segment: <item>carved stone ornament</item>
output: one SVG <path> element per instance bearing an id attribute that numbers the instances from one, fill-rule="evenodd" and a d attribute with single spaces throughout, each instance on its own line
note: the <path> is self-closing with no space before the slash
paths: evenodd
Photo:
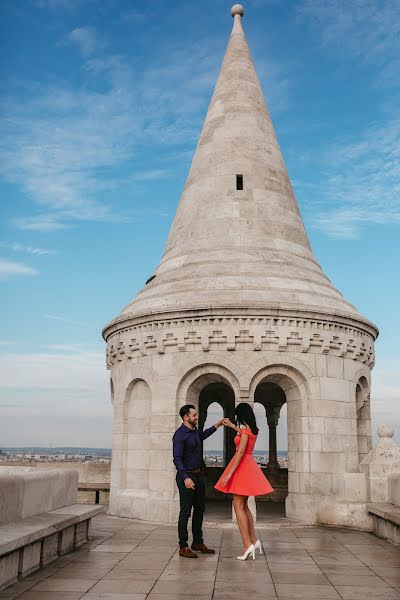
<path id="1" fill-rule="evenodd" d="M 108 337 L 107 354 L 107 368 L 118 362 L 154 353 L 202 351 L 207 352 L 215 348 L 229 351 L 242 350 L 260 351 L 269 350 L 284 352 L 288 351 L 304 353 L 310 352 L 335 355 L 341 357 L 351 358 L 372 367 L 374 363 L 374 342 L 372 336 L 358 329 L 343 325 L 314 320 L 259 317 L 239 317 L 191 318 L 158 322 L 150 322 L 119 330 Z"/>

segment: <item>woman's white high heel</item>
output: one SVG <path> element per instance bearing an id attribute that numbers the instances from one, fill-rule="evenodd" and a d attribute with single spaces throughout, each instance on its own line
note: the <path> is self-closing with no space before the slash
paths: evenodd
<path id="1" fill-rule="evenodd" d="M 253 544 L 252 543 L 242 556 L 238 556 L 237 559 L 239 560 L 243 560 L 243 561 L 247 559 L 249 555 L 252 555 L 253 560 L 255 560 L 255 548 Z"/>
<path id="2" fill-rule="evenodd" d="M 261 540 L 257 540 L 255 544 L 254 545 L 254 550 L 259 550 L 260 555 L 263 554 L 263 550 L 262 545 L 260 541 Z"/>

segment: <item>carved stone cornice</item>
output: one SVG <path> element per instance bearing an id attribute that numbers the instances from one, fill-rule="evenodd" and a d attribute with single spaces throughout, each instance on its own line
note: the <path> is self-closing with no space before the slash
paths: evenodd
<path id="1" fill-rule="evenodd" d="M 231 305 L 223 306 L 199 306 L 173 310 L 169 308 L 165 312 L 149 313 L 123 313 L 106 325 L 102 332 L 103 338 L 107 341 L 110 335 L 127 328 L 139 325 L 173 322 L 189 319 L 227 317 L 254 318 L 284 318 L 292 320 L 309 320 L 327 323 L 333 323 L 351 327 L 371 335 L 374 340 L 378 337 L 379 331 L 376 325 L 361 316 L 343 312 L 332 311 L 328 309 L 312 308 L 307 309 L 297 305 L 281 304 L 257 304 L 253 303 L 247 307 Z"/>
<path id="2" fill-rule="evenodd" d="M 374 336 L 352 325 L 329 321 L 303 318 L 288 318 L 269 316 L 226 316 L 202 316 L 171 319 L 163 321 L 151 321 L 117 329 L 107 337 L 107 364 L 108 368 L 119 362 L 150 354 L 162 354 L 174 352 L 208 351 L 216 349 L 233 352 L 237 350 L 262 351 L 269 351 L 329 354 L 353 359 L 372 367 L 374 363 Z"/>

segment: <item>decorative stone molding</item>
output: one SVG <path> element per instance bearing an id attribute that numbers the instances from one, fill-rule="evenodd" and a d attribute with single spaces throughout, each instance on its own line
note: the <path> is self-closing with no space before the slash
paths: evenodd
<path id="1" fill-rule="evenodd" d="M 149 322 L 122 329 L 110 335 L 107 341 L 107 368 L 111 367 L 117 362 L 151 354 L 162 354 L 172 352 L 209 351 L 215 349 L 233 352 L 239 349 L 256 351 L 270 350 L 282 352 L 316 353 L 329 354 L 353 359 L 372 367 L 374 363 L 374 340 L 370 335 L 356 328 L 341 324 L 315 320 L 265 317 L 250 317 L 203 317 Z"/>

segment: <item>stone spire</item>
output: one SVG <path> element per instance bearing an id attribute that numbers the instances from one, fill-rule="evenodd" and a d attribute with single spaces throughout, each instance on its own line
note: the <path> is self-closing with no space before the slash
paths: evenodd
<path id="1" fill-rule="evenodd" d="M 243 6 L 235 5 L 231 11 L 234 21 L 223 63 L 163 256 L 153 278 L 124 310 L 117 320 L 153 314 L 193 310 L 226 309 L 310 312 L 314 311 L 351 318 L 369 324 L 329 281 L 313 255 L 276 136 L 242 26 Z"/>

